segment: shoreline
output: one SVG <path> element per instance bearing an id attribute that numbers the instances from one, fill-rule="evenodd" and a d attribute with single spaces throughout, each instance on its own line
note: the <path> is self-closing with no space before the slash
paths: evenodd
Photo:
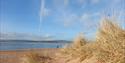
<path id="1" fill-rule="evenodd" d="M 7 52 L 14 51 L 26 51 L 35 50 L 39 50 L 52 49 L 61 49 L 59 48 L 28 48 L 24 49 L 18 49 L 6 50 L 0 50 L 0 52 L 4 51 L 6 52 L 9 51 Z"/>

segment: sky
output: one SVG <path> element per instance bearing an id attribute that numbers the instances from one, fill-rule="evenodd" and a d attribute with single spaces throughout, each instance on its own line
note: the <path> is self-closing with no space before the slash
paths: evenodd
<path id="1" fill-rule="evenodd" d="M 43 38 L 62 40 L 70 40 L 80 33 L 83 33 L 84 35 L 84 36 L 93 38 L 95 36 L 99 23 L 104 16 L 112 17 L 112 16 L 116 18 L 121 27 L 125 28 L 125 0 L 0 0 L 0 32 L 6 34 L 13 35 L 22 34 L 24 38 L 24 36 L 40 36 L 41 38 L 45 37 Z M 13 36 L 16 37 L 18 36 Z"/>

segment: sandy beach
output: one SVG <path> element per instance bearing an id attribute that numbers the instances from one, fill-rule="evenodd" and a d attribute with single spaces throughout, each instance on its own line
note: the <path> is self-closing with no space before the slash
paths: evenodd
<path id="1" fill-rule="evenodd" d="M 32 52 L 38 53 L 39 55 L 46 54 L 47 54 L 47 56 L 55 57 L 54 56 L 54 55 L 57 51 L 58 52 L 59 49 L 55 48 L 43 48 L 41 49 L 32 49 L 18 50 L 14 50 L 4 51 L 0 51 L 0 63 L 21 63 L 22 62 L 22 58 L 26 55 L 31 53 Z M 53 59 L 51 62 L 54 61 Z"/>

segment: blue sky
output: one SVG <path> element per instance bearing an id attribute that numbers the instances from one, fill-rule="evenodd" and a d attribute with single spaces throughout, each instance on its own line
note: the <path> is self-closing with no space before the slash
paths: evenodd
<path id="1" fill-rule="evenodd" d="M 77 34 L 82 33 L 87 37 L 92 37 L 94 36 L 98 26 L 98 24 L 102 16 L 113 16 L 111 15 L 117 16 L 118 22 L 121 26 L 125 28 L 125 0 L 0 0 L 0 18 L 1 32 L 4 33 L 19 33 L 30 34 L 45 37 L 50 37 L 54 39 L 62 39 L 69 40 L 75 37 Z"/>

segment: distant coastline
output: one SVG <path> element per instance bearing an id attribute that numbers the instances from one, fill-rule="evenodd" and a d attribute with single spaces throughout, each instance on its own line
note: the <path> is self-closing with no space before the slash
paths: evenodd
<path id="1" fill-rule="evenodd" d="M 63 40 L 0 40 L 0 42 L 33 42 L 38 43 L 36 42 L 47 43 L 71 43 L 71 41 Z"/>

